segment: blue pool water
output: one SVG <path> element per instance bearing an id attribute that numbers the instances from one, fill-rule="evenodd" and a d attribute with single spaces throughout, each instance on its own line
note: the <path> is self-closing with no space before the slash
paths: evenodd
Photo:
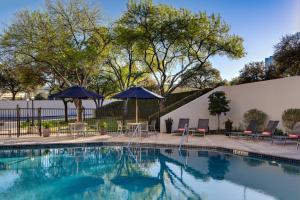
<path id="1" fill-rule="evenodd" d="M 252 200 L 266 200 L 271 199 L 300 200 L 300 167 L 271 161 L 238 156 L 211 151 L 167 149 L 113 147 L 100 147 L 91 147 L 48 149 L 6 150 L 0 150 L 0 199 L 9 200 L 23 199 L 28 200 L 40 200 L 107 199 L 181 199 Z"/>

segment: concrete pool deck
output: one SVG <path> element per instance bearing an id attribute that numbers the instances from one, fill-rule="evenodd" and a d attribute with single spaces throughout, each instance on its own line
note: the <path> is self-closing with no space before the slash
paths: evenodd
<path id="1" fill-rule="evenodd" d="M 72 136 L 62 136 L 40 137 L 27 137 L 23 136 L 18 138 L 0 138 L 0 147 L 21 146 L 39 145 L 64 144 L 76 144 L 99 143 L 108 143 L 106 144 L 114 143 L 118 143 L 126 145 L 130 141 L 134 142 L 132 143 L 159 145 L 179 145 L 181 138 L 180 136 L 174 136 L 169 134 L 165 134 L 161 133 L 156 136 L 152 136 L 147 138 L 142 138 L 142 141 L 138 138 L 130 138 L 123 136 L 114 137 L 107 135 L 99 136 L 101 135 L 95 136 L 79 137 L 74 139 Z M 242 151 L 255 153 L 259 154 L 291 159 L 300 161 L 300 148 L 297 149 L 297 145 L 293 143 L 289 143 L 285 145 L 281 144 L 273 144 L 269 141 L 258 141 L 242 139 L 238 139 L 232 138 L 222 135 L 208 135 L 204 137 L 197 137 L 189 136 L 188 141 L 183 144 L 193 147 L 214 147 L 237 150 Z"/>

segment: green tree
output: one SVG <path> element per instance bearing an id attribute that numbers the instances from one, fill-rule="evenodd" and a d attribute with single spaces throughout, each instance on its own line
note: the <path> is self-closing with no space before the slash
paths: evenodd
<path id="1" fill-rule="evenodd" d="M 46 74 L 47 77 L 61 80 L 69 87 L 75 85 L 88 86 L 89 77 L 97 73 L 100 65 L 108 51 L 110 42 L 110 36 L 108 28 L 100 24 L 100 13 L 98 7 L 90 7 L 84 1 L 76 0 L 72 0 L 67 2 L 60 0 L 55 1 L 57 2 L 47 1 L 47 9 L 44 11 L 23 11 L 18 13 L 16 18 L 12 24 L 7 29 L 2 37 L 1 44 L 2 53 L 12 52 L 22 57 L 25 61 Z M 77 109 L 77 120 L 82 121 L 82 100 L 73 100 Z"/>
<path id="2" fill-rule="evenodd" d="M 93 91 L 104 96 L 104 97 L 108 97 L 117 92 L 118 92 L 118 86 L 116 82 L 110 77 L 105 74 L 100 73 L 100 74 L 93 76 L 90 79 L 90 83 L 88 88 Z"/>
<path id="3" fill-rule="evenodd" d="M 284 37 L 282 39 L 275 47 L 274 57 L 275 63 L 279 71 L 284 75 L 288 75 L 292 76 L 296 75 L 300 75 L 300 32 L 297 33 L 292 35 L 287 35 Z"/>
<path id="4" fill-rule="evenodd" d="M 266 66 L 264 70 L 265 77 L 263 78 L 266 80 L 270 80 L 280 78 L 285 76 L 283 74 L 279 72 L 278 67 L 277 69 L 276 65 L 272 64 L 273 65 Z"/>
<path id="5" fill-rule="evenodd" d="M 229 105 L 230 101 L 228 99 L 227 101 L 226 94 L 222 91 L 216 91 L 208 96 L 209 101 L 209 105 L 208 109 L 211 115 L 219 117 L 218 118 L 218 132 L 220 129 L 220 115 L 222 114 L 226 115 L 227 112 L 231 110 L 230 109 Z"/>
<path id="6" fill-rule="evenodd" d="M 245 65 L 245 66 L 240 72 L 238 79 L 240 84 L 244 83 L 248 83 L 260 81 L 264 80 L 265 76 L 264 75 L 264 63 L 262 62 L 251 62 Z"/>
<path id="7" fill-rule="evenodd" d="M 197 89 L 202 90 L 209 88 L 214 88 L 224 83 L 221 77 L 220 72 L 216 69 L 211 67 L 210 63 L 206 63 L 208 64 L 202 67 L 203 68 L 198 68 L 195 70 L 192 69 L 187 71 L 183 76 L 183 78 L 185 81 L 184 85 L 188 87 Z M 189 78 L 185 78 L 185 76 L 191 77 Z"/>
<path id="8" fill-rule="evenodd" d="M 230 83 L 232 85 L 236 85 L 240 84 L 256 82 L 266 80 L 276 79 L 282 77 L 281 73 L 280 73 L 275 65 L 273 65 L 265 66 L 264 62 L 251 62 L 245 65 L 245 67 L 241 70 L 240 71 L 239 76 L 232 79 Z"/>
<path id="9" fill-rule="evenodd" d="M 10 92 L 12 95 L 12 100 L 15 100 L 16 98 L 17 93 L 22 92 L 20 91 L 25 91 L 25 89 L 22 84 L 19 77 L 18 71 L 13 67 L 9 67 L 2 64 L 0 67 L 0 90 L 3 92 Z"/>
<path id="10" fill-rule="evenodd" d="M 138 52 L 136 41 L 131 37 L 135 37 L 127 33 L 125 29 L 118 23 L 115 23 L 112 34 L 113 36 L 111 49 L 105 62 L 105 68 L 102 70 L 104 74 L 108 74 L 106 76 L 112 79 L 117 83 L 118 91 L 123 91 L 134 85 L 138 85 L 140 81 L 148 77 L 149 77 L 149 72 L 146 67 L 138 63 L 140 59 Z"/>
<path id="11" fill-rule="evenodd" d="M 228 25 L 222 21 L 220 16 L 212 15 L 208 16 L 206 13 L 202 12 L 195 14 L 185 9 L 178 9 L 165 5 L 155 5 L 148 0 L 137 2 L 131 0 L 128 4 L 127 10 L 118 21 L 118 26 L 122 28 L 122 34 L 127 41 L 135 42 L 139 53 L 140 63 L 146 66 L 149 70 L 157 83 L 161 95 L 166 96 L 182 85 L 185 81 L 182 77 L 190 69 L 196 70 L 203 67 L 210 57 L 217 55 L 226 55 L 232 58 L 239 58 L 244 56 L 243 40 L 239 36 L 229 34 L 230 29 Z M 191 77 L 185 76 L 186 80 Z"/>

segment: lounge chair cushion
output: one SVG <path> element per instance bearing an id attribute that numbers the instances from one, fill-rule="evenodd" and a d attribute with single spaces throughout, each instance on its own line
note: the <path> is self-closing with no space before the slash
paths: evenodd
<path id="1" fill-rule="evenodd" d="M 267 136 L 273 135 L 271 134 L 273 133 L 266 131 L 262 132 L 262 135 Z"/>
<path id="2" fill-rule="evenodd" d="M 299 138 L 300 135 L 296 134 L 289 134 L 288 137 L 292 139 Z"/>
<path id="3" fill-rule="evenodd" d="M 200 131 L 198 132 L 206 132 L 206 129 L 200 128 L 196 130 Z"/>
<path id="4" fill-rule="evenodd" d="M 244 133 L 247 134 L 251 134 L 253 132 L 249 130 L 245 130 Z"/>

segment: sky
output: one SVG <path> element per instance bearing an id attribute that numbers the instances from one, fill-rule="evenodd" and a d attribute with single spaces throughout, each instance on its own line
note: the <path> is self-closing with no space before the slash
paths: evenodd
<path id="1" fill-rule="evenodd" d="M 247 55 L 239 60 L 233 60 L 223 56 L 218 56 L 214 57 L 210 60 L 215 68 L 221 71 L 222 77 L 228 80 L 234 77 L 238 76 L 240 70 L 246 64 L 253 61 L 262 61 L 273 54 L 274 49 L 274 45 L 278 43 L 283 36 L 287 34 L 293 34 L 300 31 L 300 0 L 154 0 L 155 3 L 167 4 L 177 8 L 185 8 L 195 12 L 204 11 L 210 14 L 215 13 L 220 14 L 222 18 L 231 28 L 230 33 L 241 36 L 244 40 L 244 45 Z M 23 9 L 35 10 L 44 8 L 44 0 L 0 0 L 0 32 L 11 23 L 15 16 L 15 13 Z M 98 4 L 102 10 L 103 16 L 105 21 L 111 22 L 121 16 L 126 9 L 127 0 L 89 0 L 89 4 Z"/>

